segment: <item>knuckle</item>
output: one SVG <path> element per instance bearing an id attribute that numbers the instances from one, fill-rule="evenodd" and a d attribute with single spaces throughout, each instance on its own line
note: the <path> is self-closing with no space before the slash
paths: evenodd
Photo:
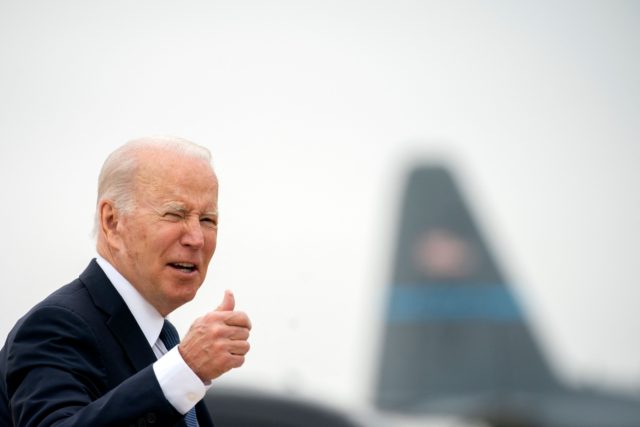
<path id="1" fill-rule="evenodd" d="M 213 343 L 212 348 L 212 352 L 215 354 L 224 354 L 225 351 L 226 353 L 226 344 L 221 340 L 217 340 Z"/>
<path id="2" fill-rule="evenodd" d="M 211 336 L 215 339 L 219 339 L 222 338 L 228 333 L 226 325 L 218 323 L 216 323 L 210 326 L 210 332 Z"/>

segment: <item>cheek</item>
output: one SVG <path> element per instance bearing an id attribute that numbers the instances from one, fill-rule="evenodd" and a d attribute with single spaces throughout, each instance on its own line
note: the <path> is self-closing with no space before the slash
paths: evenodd
<path id="1" fill-rule="evenodd" d="M 210 240 L 209 240 L 207 248 L 209 254 L 209 258 L 212 256 L 216 249 L 217 245 L 217 233 L 214 233 Z"/>
<path id="2" fill-rule="evenodd" d="M 122 232 L 123 238 L 125 242 L 125 247 L 133 257 L 140 257 L 140 255 L 145 253 L 148 248 L 149 231 L 147 226 L 145 224 L 135 221 L 126 222 Z"/>
<path id="3" fill-rule="evenodd" d="M 214 254 L 217 246 L 217 241 L 215 237 L 210 238 L 212 239 L 207 239 L 205 242 L 203 253 L 203 260 L 204 262 L 207 267 Z"/>
<path id="4" fill-rule="evenodd" d="M 164 255 L 166 252 L 171 250 L 174 246 L 179 244 L 181 229 L 174 224 L 159 224 L 153 232 L 148 233 L 145 237 L 145 248 L 150 255 L 157 258 Z"/>

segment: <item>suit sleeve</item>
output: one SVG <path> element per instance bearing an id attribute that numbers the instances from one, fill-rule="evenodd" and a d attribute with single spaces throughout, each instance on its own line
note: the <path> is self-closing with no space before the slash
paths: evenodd
<path id="1" fill-rule="evenodd" d="M 29 315 L 19 327 L 8 350 L 6 383 L 11 415 L 15 427 L 124 427 L 144 425 L 164 427 L 174 426 L 182 417 L 165 398 L 155 376 L 151 365 L 113 387 L 108 384 L 106 367 L 100 349 L 100 341 L 82 317 L 67 308 L 49 306 L 37 310 Z"/>

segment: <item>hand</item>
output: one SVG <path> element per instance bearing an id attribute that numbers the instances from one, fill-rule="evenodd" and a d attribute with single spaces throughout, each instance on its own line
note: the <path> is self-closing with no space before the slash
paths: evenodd
<path id="1" fill-rule="evenodd" d="M 250 348 L 248 341 L 252 323 L 244 312 L 234 311 L 235 305 L 235 299 L 233 293 L 227 289 L 221 304 L 215 310 L 208 313 L 194 322 L 178 347 L 181 355 L 187 364 L 205 384 L 233 368 L 239 367 L 244 363 L 245 357 Z"/>

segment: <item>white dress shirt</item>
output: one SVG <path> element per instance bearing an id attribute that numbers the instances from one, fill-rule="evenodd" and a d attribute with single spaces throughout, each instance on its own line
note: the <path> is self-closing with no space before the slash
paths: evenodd
<path id="1" fill-rule="evenodd" d="M 188 366 L 180 354 L 177 346 L 167 352 L 165 345 L 159 338 L 165 320 L 160 314 L 110 263 L 98 254 L 95 259 L 122 298 L 133 315 L 158 360 L 153 365 L 153 369 L 164 395 L 177 411 L 184 415 L 199 401 L 203 398 L 208 388 Z"/>

